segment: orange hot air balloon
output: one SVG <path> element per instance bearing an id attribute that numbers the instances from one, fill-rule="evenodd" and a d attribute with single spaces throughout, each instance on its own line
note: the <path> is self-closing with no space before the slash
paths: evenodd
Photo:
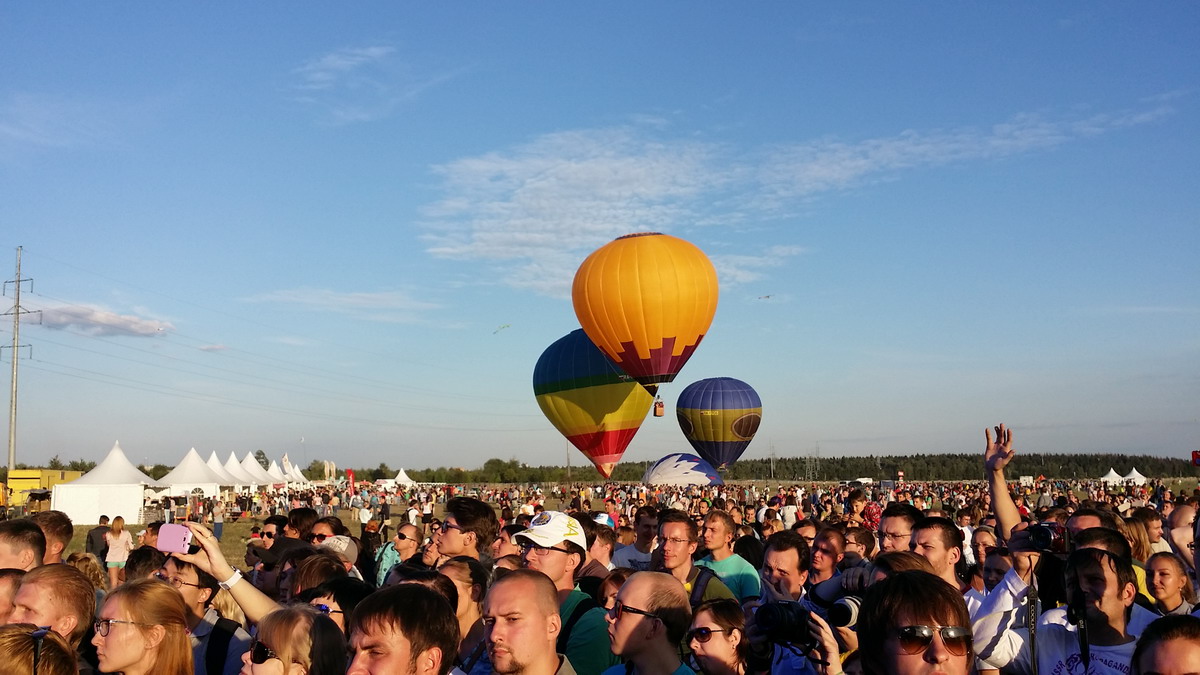
<path id="1" fill-rule="evenodd" d="M 659 383 L 672 381 L 700 343 L 712 322 L 718 299 L 718 285 L 715 269 L 705 254 L 690 242 L 660 233 L 640 233 L 621 237 L 595 251 L 582 263 L 575 276 L 573 286 L 574 309 L 585 333 L 621 369 L 653 393 Z"/>

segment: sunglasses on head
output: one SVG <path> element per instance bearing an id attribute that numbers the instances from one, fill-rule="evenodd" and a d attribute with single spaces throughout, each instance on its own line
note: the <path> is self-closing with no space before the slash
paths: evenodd
<path id="1" fill-rule="evenodd" d="M 726 633 L 730 631 L 726 629 L 714 629 L 707 627 L 700 627 L 687 631 L 684 643 L 688 643 L 694 640 L 700 643 L 705 643 L 709 642 L 714 634 L 719 633 Z"/>
<path id="2" fill-rule="evenodd" d="M 905 654 L 912 655 L 922 653 L 931 645 L 935 632 L 940 633 L 942 641 L 951 654 L 957 656 L 965 655 L 970 651 L 972 643 L 972 634 L 970 628 L 958 626 L 937 626 L 915 625 L 900 628 L 898 632 L 900 648 Z"/>
<path id="3" fill-rule="evenodd" d="M 277 653 L 262 642 L 255 638 L 252 643 L 249 651 L 251 664 L 260 665 L 271 659 L 278 659 Z"/>

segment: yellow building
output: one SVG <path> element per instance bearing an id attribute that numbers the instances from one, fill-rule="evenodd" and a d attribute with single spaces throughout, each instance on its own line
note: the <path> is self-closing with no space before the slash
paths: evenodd
<path id="1" fill-rule="evenodd" d="M 83 472 L 77 471 L 42 469 L 15 469 L 10 472 L 7 484 L 9 499 L 8 504 L 12 506 L 20 506 L 26 504 L 28 496 L 27 490 L 40 489 L 50 490 L 55 485 L 72 481 L 82 476 Z"/>

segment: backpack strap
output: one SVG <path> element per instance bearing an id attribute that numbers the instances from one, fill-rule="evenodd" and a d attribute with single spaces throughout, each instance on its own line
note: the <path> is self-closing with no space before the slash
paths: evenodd
<path id="1" fill-rule="evenodd" d="M 599 606 L 591 597 L 585 597 L 580 601 L 567 619 L 563 626 L 556 644 L 556 649 L 558 653 L 565 653 L 571 632 L 574 626 L 588 611 Z"/>
<path id="2" fill-rule="evenodd" d="M 237 629 L 241 627 L 237 622 L 219 616 L 209 637 L 205 651 L 206 675 L 222 675 L 228 654 L 228 649 Z"/>
<path id="3" fill-rule="evenodd" d="M 698 574 L 692 585 L 693 587 L 689 599 L 690 605 L 694 609 L 700 605 L 708 585 L 712 578 L 717 576 L 715 572 L 708 567 L 698 566 Z"/>

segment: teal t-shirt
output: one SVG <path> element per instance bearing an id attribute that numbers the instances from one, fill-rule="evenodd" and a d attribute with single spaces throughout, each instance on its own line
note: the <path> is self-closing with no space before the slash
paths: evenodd
<path id="1" fill-rule="evenodd" d="M 748 599 L 761 596 L 761 583 L 758 571 L 743 558 L 736 553 L 721 561 L 716 561 L 709 555 L 696 562 L 696 566 L 703 566 L 713 570 L 721 580 L 737 597 L 740 602 L 744 602 Z"/>
<path id="2" fill-rule="evenodd" d="M 625 664 L 619 664 L 604 671 L 603 675 L 626 675 L 627 667 Z M 681 663 L 680 667 L 668 675 L 696 675 L 695 671 L 686 665 Z"/>
<path id="3" fill-rule="evenodd" d="M 605 617 L 606 613 L 602 607 L 594 607 L 581 616 L 571 629 L 564 653 L 579 675 L 599 675 L 611 665 L 619 663 L 619 659 L 612 654 Z M 581 601 L 589 596 L 581 591 L 574 589 L 564 602 L 560 604 L 560 617 L 564 629 L 575 608 Z"/>

